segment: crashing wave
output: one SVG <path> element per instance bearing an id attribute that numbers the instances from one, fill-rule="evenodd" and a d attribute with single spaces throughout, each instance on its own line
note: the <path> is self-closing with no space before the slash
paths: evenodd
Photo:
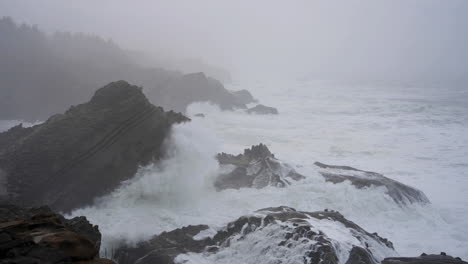
<path id="1" fill-rule="evenodd" d="M 386 177 L 381 174 L 374 172 L 360 170 L 352 167 L 346 166 L 329 165 L 318 162 L 313 163 L 321 169 L 319 172 L 325 179 L 325 180 L 336 184 L 346 181 L 350 181 L 352 185 L 360 189 L 365 187 L 376 186 L 382 186 L 386 188 L 386 192 L 395 202 L 399 204 L 418 203 L 425 204 L 429 203 L 429 200 L 423 192 L 419 190 Z"/>
<path id="2" fill-rule="evenodd" d="M 258 263 L 349 263 L 378 263 L 387 256 L 392 256 L 396 254 L 390 241 L 380 237 L 375 233 L 371 234 L 352 222 L 343 217 L 339 212 L 333 211 L 306 212 L 298 211 L 290 207 L 281 206 L 258 210 L 252 214 L 243 216 L 232 222 L 228 223 L 225 227 L 210 235 L 206 230 L 210 230 L 208 226 L 190 226 L 163 233 L 154 237 L 148 241 L 141 242 L 134 248 L 120 248 L 114 257 L 120 264 L 133 263 L 143 264 L 148 263 Z"/>

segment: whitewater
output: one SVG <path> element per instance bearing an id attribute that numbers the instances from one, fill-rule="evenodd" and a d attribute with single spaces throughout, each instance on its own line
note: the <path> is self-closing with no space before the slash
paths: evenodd
<path id="1" fill-rule="evenodd" d="M 160 163 L 142 167 L 135 177 L 110 194 L 97 200 L 93 206 L 76 210 L 69 216 L 84 215 L 94 224 L 98 224 L 103 235 L 103 248 L 109 253 L 121 243 L 134 244 L 161 232 L 191 224 L 208 224 L 213 232 L 227 223 L 261 208 L 284 205 L 303 211 L 315 211 L 327 208 L 336 210 L 368 231 L 375 232 L 392 241 L 399 255 L 408 256 L 444 251 L 451 255 L 468 259 L 468 195 L 466 191 L 468 184 L 468 92 L 464 90 L 341 84 L 298 80 L 285 82 L 244 82 L 227 86 L 231 90 L 248 89 L 263 104 L 278 108 L 280 115 L 248 115 L 243 110 L 223 111 L 209 103 L 196 103 L 189 106 L 187 113 L 192 122 L 174 126 L 165 144 L 168 153 Z M 257 143 L 265 143 L 277 158 L 292 165 L 296 171 L 306 176 L 305 180 L 296 182 L 285 188 L 250 189 L 215 191 L 212 184 L 220 169 L 214 157 L 219 151 L 236 154 Z M 353 166 L 360 169 L 377 172 L 423 191 L 431 201 L 430 205 L 398 205 L 380 188 L 357 189 L 348 183 L 334 184 L 325 182 L 313 164 L 316 160 L 329 164 Z M 5 130 L 18 121 L 1 121 L 0 130 Z M 231 254 L 225 253 L 224 263 L 236 263 Z M 324 225 L 331 234 L 340 231 L 336 228 Z M 196 113 L 204 113 L 205 118 L 195 117 Z"/>

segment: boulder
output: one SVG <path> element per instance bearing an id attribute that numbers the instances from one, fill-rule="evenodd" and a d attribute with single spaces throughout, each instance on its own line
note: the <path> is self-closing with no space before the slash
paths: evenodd
<path id="1" fill-rule="evenodd" d="M 376 234 L 371 234 L 352 222 L 343 217 L 340 213 L 334 211 L 302 212 L 289 207 L 281 206 L 258 210 L 252 214 L 243 216 L 232 222 L 216 232 L 212 237 L 199 238 L 196 232 L 203 232 L 208 226 L 191 226 L 178 229 L 155 236 L 149 241 L 140 243 L 134 248 L 125 247 L 118 249 L 115 258 L 120 264 L 140 263 L 138 264 L 155 263 L 251 263 L 273 261 L 277 263 L 297 263 L 316 264 L 321 263 L 376 264 L 387 255 L 395 254 L 392 243 Z M 337 233 L 350 235 L 346 238 L 333 236 Z"/>
<path id="2" fill-rule="evenodd" d="M 277 109 L 273 107 L 269 107 L 261 104 L 259 104 L 254 107 L 247 109 L 246 112 L 250 114 L 264 114 L 262 115 L 270 114 L 274 114 L 274 115 L 278 114 L 278 110 Z"/>
<path id="3" fill-rule="evenodd" d="M 6 199 L 13 203 L 30 206 L 46 204 L 56 210 L 67 211 L 90 204 L 97 197 L 104 195 L 119 186 L 121 182 L 132 177 L 140 166 L 159 159 L 164 153 L 163 145 L 172 125 L 190 120 L 184 116 L 171 111 L 166 112 L 160 107 L 156 107 L 149 102 L 139 87 L 131 85 L 124 81 L 118 81 L 109 84 L 97 90 L 89 102 L 72 107 L 63 114 L 56 114 L 43 123 L 29 128 L 18 126 L 0 134 L 0 177 L 6 178 L 7 194 Z"/>
<path id="4" fill-rule="evenodd" d="M 401 204 L 416 203 L 427 204 L 429 201 L 425 194 L 421 191 L 392 179 L 386 177 L 381 174 L 374 172 L 360 170 L 352 167 L 346 166 L 329 165 L 315 161 L 315 165 L 320 168 L 319 173 L 324 177 L 326 181 L 331 182 L 335 184 L 345 182 L 343 181 L 348 181 L 357 188 L 361 189 L 362 188 L 374 186 L 381 186 L 385 187 L 387 193 L 396 203 Z"/>
<path id="5" fill-rule="evenodd" d="M 243 154 L 234 155 L 223 153 L 218 154 L 217 158 L 224 172 L 217 177 L 214 184 L 218 190 L 232 188 L 237 189 L 246 187 L 253 188 L 263 188 L 267 186 L 285 187 L 291 183 L 291 180 L 299 180 L 305 177 L 298 173 L 289 165 L 277 159 L 264 144 L 253 145 L 250 149 L 245 149 Z"/>
<path id="6" fill-rule="evenodd" d="M 399 257 L 385 258 L 382 262 L 382 264 L 468 264 L 468 262 L 466 262 L 457 257 L 457 258 L 450 256 L 443 252 L 440 254 L 427 254 L 423 253 L 420 257 Z"/>
<path id="7" fill-rule="evenodd" d="M 61 215 L 54 213 L 49 207 L 29 208 L 23 208 L 8 204 L 2 204 L 0 208 L 0 263 L 109 263 L 113 263 L 112 261 L 99 258 L 99 252 L 101 239 L 101 235 L 97 227 L 89 223 L 85 217 L 78 217 L 71 219 L 66 219 Z"/>

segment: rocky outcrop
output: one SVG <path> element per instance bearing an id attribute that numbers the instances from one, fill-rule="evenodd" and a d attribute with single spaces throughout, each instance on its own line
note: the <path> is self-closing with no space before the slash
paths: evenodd
<path id="1" fill-rule="evenodd" d="M 4 204 L 0 206 L 0 263 L 23 263 L 27 264 L 32 263 L 107 263 L 112 264 L 113 262 L 109 260 L 99 258 L 99 252 L 101 239 L 101 235 L 97 226 L 90 224 L 85 217 L 76 217 L 72 219 L 66 219 L 62 216 L 55 213 L 47 207 L 31 208 L 27 209 L 18 207 L 13 205 Z"/>
<path id="2" fill-rule="evenodd" d="M 246 104 L 253 103 L 257 102 L 257 101 L 248 90 L 242 89 L 243 90 L 233 91 L 232 90 L 232 94 L 235 95 L 239 104 Z"/>
<path id="3" fill-rule="evenodd" d="M 120 264 L 139 263 L 192 263 L 193 258 L 202 262 L 213 263 L 252 263 L 275 259 L 277 263 L 301 263 L 314 264 L 325 263 L 372 264 L 377 263 L 387 255 L 395 254 L 392 243 L 376 234 L 369 233 L 354 223 L 344 218 L 340 213 L 332 211 L 308 212 L 297 211 L 293 208 L 281 206 L 259 210 L 252 214 L 241 217 L 231 222 L 211 236 L 200 237 L 199 235 L 208 226 L 191 226 L 160 234 L 149 241 L 140 243 L 134 248 L 122 248 L 117 251 L 115 258 Z M 334 237 L 335 233 L 348 234 L 349 237 Z M 232 255 L 225 253 L 230 250 L 243 253 Z"/>
<path id="4" fill-rule="evenodd" d="M 8 142 L 0 144 L 0 172 L 7 181 L 8 200 L 18 204 L 33 206 L 46 204 L 57 210 L 66 211 L 92 203 L 94 198 L 103 195 L 117 187 L 121 182 L 133 176 L 139 166 L 160 158 L 163 153 L 162 145 L 173 124 L 189 120 L 182 115 L 171 111 L 166 113 L 161 107 L 156 107 L 149 102 L 139 87 L 131 85 L 124 81 L 117 81 L 109 84 L 96 91 L 89 102 L 71 108 L 63 114 L 52 116 L 45 123 L 29 128 L 16 127 L 0 134 L 0 142 Z"/>
<path id="5" fill-rule="evenodd" d="M 427 254 L 423 253 L 420 257 L 399 257 L 385 258 L 382 262 L 382 264 L 468 264 L 468 262 L 466 262 L 457 257 L 448 256 L 445 252 L 441 252 L 441 254 Z"/>
<path id="6" fill-rule="evenodd" d="M 270 114 L 274 114 L 274 115 L 278 114 L 278 110 L 277 109 L 273 107 L 269 107 L 261 104 L 259 104 L 254 107 L 247 109 L 246 112 L 250 114 L 264 114 L 262 115 Z"/>
<path id="7" fill-rule="evenodd" d="M 168 232 L 164 232 L 154 237 L 148 241 L 138 243 L 137 247 L 123 247 L 118 249 L 115 254 L 114 257 L 119 264 L 148 263 L 173 263 L 173 261 L 179 254 L 193 252 L 202 252 L 208 246 L 212 244 L 211 240 L 196 240 L 194 237 L 200 232 L 208 228 L 206 225 L 199 225 L 195 226 L 189 226 L 181 228 Z"/>
<path id="8" fill-rule="evenodd" d="M 245 103 L 239 101 L 238 96 L 226 90 L 220 82 L 214 79 L 207 77 L 203 72 L 186 74 L 178 78 L 176 78 L 160 89 L 150 91 L 151 96 L 157 104 L 162 106 L 168 109 L 172 109 L 177 111 L 184 112 L 189 104 L 196 102 L 202 102 L 207 101 L 219 105 L 221 109 L 227 110 L 231 110 L 235 108 L 246 108 Z"/>
<path id="9" fill-rule="evenodd" d="M 296 172 L 292 167 L 287 164 L 282 162 L 274 157 L 265 144 L 260 144 L 251 147 L 250 149 L 245 149 L 243 154 L 235 156 L 230 154 L 222 153 L 218 154 L 217 158 L 224 171 L 215 181 L 215 186 L 218 190 L 232 188 L 237 189 L 246 187 L 259 188 L 263 188 L 267 186 L 285 187 L 291 183 L 291 180 L 299 180 L 304 178 L 304 176 Z"/>
<path id="10" fill-rule="evenodd" d="M 400 204 L 415 203 L 420 203 L 424 204 L 429 203 L 429 201 L 425 194 L 421 191 L 386 177 L 381 174 L 374 172 L 360 170 L 352 167 L 346 166 L 326 165 L 328 164 L 317 162 L 313 163 L 320 168 L 319 173 L 324 177 L 326 181 L 331 182 L 336 184 L 348 181 L 357 188 L 361 189 L 362 188 L 374 186 L 382 186 L 386 188 L 386 192 L 395 202 Z"/>

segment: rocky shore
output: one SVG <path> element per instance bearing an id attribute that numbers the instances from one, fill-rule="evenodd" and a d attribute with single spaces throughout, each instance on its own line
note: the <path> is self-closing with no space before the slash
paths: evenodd
<path id="1" fill-rule="evenodd" d="M 100 258 L 99 253 L 101 241 L 101 234 L 97 226 L 93 225 L 84 217 L 77 217 L 70 219 L 65 219 L 62 215 L 55 213 L 48 207 L 28 208 L 23 208 L 9 204 L 2 204 L 0 207 L 0 263 L 5 264 L 11 264 L 16 263 L 21 264 L 48 263 L 54 264 L 65 263 L 96 264 L 113 264 L 113 260 Z"/>
<path id="2" fill-rule="evenodd" d="M 0 193 L 3 203 L 0 207 L 0 263 L 79 263 L 112 264 L 112 260 L 99 258 L 102 233 L 83 216 L 67 219 L 51 210 L 67 211 L 92 204 L 96 199 L 109 193 L 134 176 L 140 166 L 160 160 L 166 152 L 165 143 L 173 125 L 191 121 L 186 116 L 152 105 L 139 87 L 119 80 L 98 89 L 89 102 L 72 107 L 64 113 L 52 116 L 42 124 L 26 128 L 20 125 L 0 134 L 0 179 L 6 180 L 6 193 Z M 326 209 L 315 212 L 304 212 L 286 206 L 261 209 L 233 220 L 222 227 L 214 227 L 198 223 L 157 234 L 147 241 L 141 241 L 135 245 L 123 245 L 107 256 L 122 264 L 139 263 L 224 263 L 227 252 L 237 252 L 239 263 L 246 263 L 252 258 L 267 256 L 277 261 L 271 263 L 346 264 L 409 264 L 431 263 L 435 264 L 464 263 L 461 259 L 443 254 L 424 254 L 418 257 L 399 257 L 390 241 L 362 228 L 336 211 Z M 290 164 L 276 158 L 266 145 L 258 144 L 237 155 L 219 153 L 216 158 L 222 170 L 213 182 L 216 190 L 247 188 L 286 188 L 292 184 L 299 184 L 309 176 L 298 173 Z M 377 173 L 346 166 L 331 165 L 315 162 L 317 172 L 329 184 L 351 184 L 354 188 L 383 187 L 387 196 L 400 206 L 416 203 L 424 205 L 430 202 L 423 192 Z M 205 75 L 192 75 L 188 82 L 204 81 Z M 238 102 L 252 99 L 243 91 Z"/>
<path id="3" fill-rule="evenodd" d="M 190 120 L 181 114 L 170 111 L 166 112 L 160 107 L 156 107 L 149 102 L 140 88 L 123 81 L 117 81 L 109 84 L 96 91 L 89 102 L 72 107 L 63 114 L 54 115 L 42 124 L 25 129 L 20 125 L 0 134 L 0 177 L 6 179 L 7 195 L 3 199 L 26 206 L 39 206 L 45 204 L 56 210 L 66 211 L 93 203 L 94 199 L 113 190 L 123 181 L 133 177 L 139 166 L 159 159 L 164 152 L 163 143 L 170 131 L 171 125 Z"/>

